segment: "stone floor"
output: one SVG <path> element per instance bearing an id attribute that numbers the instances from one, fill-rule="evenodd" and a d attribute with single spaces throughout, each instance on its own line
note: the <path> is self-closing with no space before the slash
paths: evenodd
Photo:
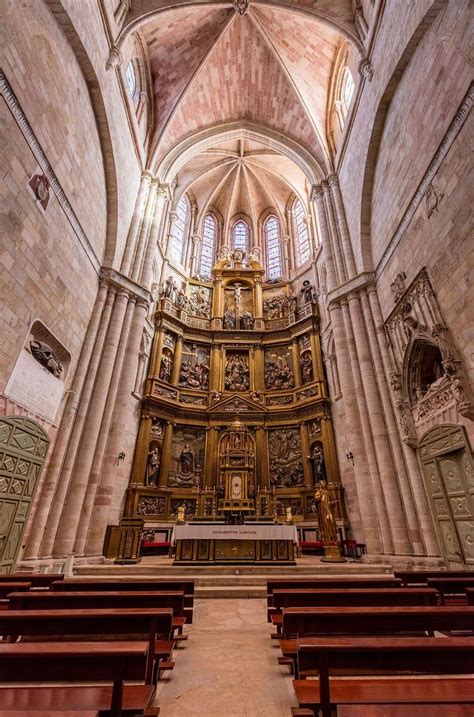
<path id="1" fill-rule="evenodd" d="M 288 668 L 280 667 L 277 660 L 279 652 L 275 642 L 270 639 L 271 627 L 266 620 L 266 605 L 263 599 L 214 599 L 195 601 L 194 623 L 189 630 L 189 639 L 175 652 L 176 666 L 157 687 L 156 704 L 160 706 L 160 717 L 290 717 L 290 706 L 296 705 Z"/>

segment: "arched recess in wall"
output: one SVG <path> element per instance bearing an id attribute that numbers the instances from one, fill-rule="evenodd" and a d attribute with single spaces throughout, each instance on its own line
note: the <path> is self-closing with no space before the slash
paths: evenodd
<path id="1" fill-rule="evenodd" d="M 63 32 L 73 51 L 86 83 L 88 90 L 92 109 L 96 122 L 97 131 L 101 148 L 107 203 L 107 212 L 106 223 L 107 229 L 105 256 L 99 258 L 105 266 L 113 266 L 115 261 L 118 221 L 118 192 L 117 177 L 112 139 L 105 105 L 97 75 L 91 61 L 70 17 L 61 0 L 43 0 Z"/>
<path id="2" fill-rule="evenodd" d="M 392 73 L 379 102 L 372 127 L 365 164 L 364 176 L 361 197 L 360 226 L 360 254 L 362 261 L 361 271 L 370 271 L 374 270 L 371 243 L 371 219 L 375 172 L 378 159 L 383 132 L 390 105 L 407 67 L 424 37 L 431 27 L 439 14 L 447 5 L 448 0 L 435 0 L 418 25 L 407 44 L 397 64 Z"/>

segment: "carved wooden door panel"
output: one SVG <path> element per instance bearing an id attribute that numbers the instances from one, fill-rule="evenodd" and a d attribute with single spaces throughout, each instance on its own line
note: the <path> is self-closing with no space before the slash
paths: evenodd
<path id="1" fill-rule="evenodd" d="M 471 455 L 467 445 L 441 455 L 433 455 L 441 446 L 438 434 L 436 443 L 428 445 L 426 441 L 421 453 L 425 455 L 423 463 L 423 471 L 434 515 L 437 522 L 443 550 L 450 569 L 474 569 L 474 479 Z M 453 443 L 460 445 L 459 435 L 449 435 L 451 445 L 445 444 L 444 448 L 453 447 Z M 430 460 L 425 460 L 429 451 L 432 456 Z"/>
<path id="2" fill-rule="evenodd" d="M 2 417 L 0 421 L 0 573 L 9 573 L 16 558 L 34 494 L 49 444 L 49 438 L 41 426 L 31 419 L 20 417 Z"/>

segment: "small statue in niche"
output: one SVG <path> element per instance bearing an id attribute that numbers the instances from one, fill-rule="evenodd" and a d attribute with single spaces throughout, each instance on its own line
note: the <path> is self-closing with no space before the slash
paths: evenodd
<path id="1" fill-rule="evenodd" d="M 179 458 L 179 462 L 180 466 L 179 471 L 181 475 L 192 475 L 194 472 L 194 455 L 191 448 L 190 444 L 186 443 L 183 448 L 180 454 Z"/>
<path id="2" fill-rule="evenodd" d="M 332 498 L 327 487 L 326 481 L 321 480 L 313 498 L 317 508 L 319 523 L 319 528 L 322 534 L 323 540 L 329 542 L 336 542 L 338 538 L 338 533 L 332 506 L 337 504 L 337 500 Z"/>
<path id="3" fill-rule="evenodd" d="M 462 406 L 466 403 L 466 399 L 461 379 L 457 375 L 452 379 L 451 384 L 452 390 L 452 394 L 458 406 Z"/>
<path id="4" fill-rule="evenodd" d="M 288 524 L 292 524 L 293 522 L 292 508 L 291 506 L 287 506 L 286 509 L 286 523 Z"/>
<path id="5" fill-rule="evenodd" d="M 312 467 L 313 477 L 314 483 L 318 483 L 322 481 L 327 481 L 327 476 L 326 472 L 325 461 L 323 451 L 320 445 L 316 444 L 313 449 L 311 456 L 306 457 L 310 460 Z"/>
<path id="6" fill-rule="evenodd" d="M 177 289 L 177 284 L 174 278 L 169 275 L 165 281 L 165 286 L 163 292 L 164 297 L 167 298 L 174 303 L 175 301 Z"/>
<path id="7" fill-rule="evenodd" d="M 227 309 L 224 313 L 223 323 L 224 329 L 235 329 L 235 317 L 234 313 L 231 309 Z"/>
<path id="8" fill-rule="evenodd" d="M 252 315 L 249 311 L 244 311 L 241 316 L 240 323 L 241 321 L 241 328 L 245 330 L 252 330 L 253 328 L 254 323 Z"/>
<path id="9" fill-rule="evenodd" d="M 161 359 L 159 378 L 164 381 L 169 381 L 171 377 L 172 365 L 172 360 L 170 356 L 164 353 Z"/>
<path id="10" fill-rule="evenodd" d="M 203 513 L 204 512 L 204 517 L 208 517 L 212 516 L 213 510 L 213 500 L 211 497 L 207 497 L 205 500 Z"/>
<path id="11" fill-rule="evenodd" d="M 146 474 L 145 485 L 149 486 L 152 485 L 156 486 L 157 484 L 160 466 L 160 455 L 157 446 L 153 446 L 149 452 L 148 457 L 146 469 Z"/>
<path id="12" fill-rule="evenodd" d="M 300 356 L 299 362 L 301 369 L 303 383 L 305 384 L 313 381 L 314 378 L 313 373 L 313 364 L 311 354 L 308 352 L 306 352 Z"/>
<path id="13" fill-rule="evenodd" d="M 31 353 L 38 363 L 39 363 L 57 378 L 60 378 L 64 367 L 62 365 L 53 352 L 52 348 L 47 343 L 37 340 L 30 340 L 30 347 Z"/>
<path id="14" fill-rule="evenodd" d="M 300 294 L 302 298 L 302 304 L 312 303 L 316 303 L 316 296 L 312 285 L 309 280 L 304 280 L 302 287 L 300 290 Z"/>
<path id="15" fill-rule="evenodd" d="M 176 510 L 177 516 L 176 524 L 184 524 L 185 522 L 185 516 L 186 506 L 184 505 L 179 505 Z"/>
<path id="16" fill-rule="evenodd" d="M 234 299 L 236 307 L 240 306 L 241 300 L 241 284 L 237 282 L 234 286 Z"/>

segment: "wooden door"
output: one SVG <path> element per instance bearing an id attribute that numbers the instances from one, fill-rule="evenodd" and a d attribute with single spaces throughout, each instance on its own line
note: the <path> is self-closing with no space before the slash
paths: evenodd
<path id="1" fill-rule="evenodd" d="M 448 426 L 435 428 L 425 437 L 420 447 L 420 455 L 426 484 L 444 555 L 450 569 L 474 569 L 474 481 L 471 453 L 461 427 Z"/>
<path id="2" fill-rule="evenodd" d="M 20 417 L 1 417 L 0 422 L 0 573 L 7 573 L 11 571 L 18 552 L 34 494 L 49 444 L 49 438 L 41 426 L 31 419 Z"/>

